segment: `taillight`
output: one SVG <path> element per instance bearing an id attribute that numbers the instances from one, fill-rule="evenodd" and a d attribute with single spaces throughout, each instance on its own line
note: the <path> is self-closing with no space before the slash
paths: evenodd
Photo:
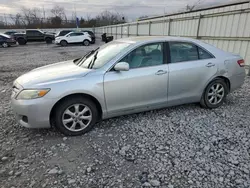
<path id="1" fill-rule="evenodd" d="M 245 66 L 245 62 L 242 58 L 241 60 L 238 60 L 237 63 L 238 63 L 240 67 L 244 67 Z"/>

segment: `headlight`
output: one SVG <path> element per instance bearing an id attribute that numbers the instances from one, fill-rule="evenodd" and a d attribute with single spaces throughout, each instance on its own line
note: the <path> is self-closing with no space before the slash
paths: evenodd
<path id="1" fill-rule="evenodd" d="M 50 90 L 51 89 L 33 89 L 31 90 L 22 90 L 18 95 L 16 99 L 18 100 L 21 99 L 25 100 L 29 99 L 33 99 L 40 98 L 46 95 Z"/>

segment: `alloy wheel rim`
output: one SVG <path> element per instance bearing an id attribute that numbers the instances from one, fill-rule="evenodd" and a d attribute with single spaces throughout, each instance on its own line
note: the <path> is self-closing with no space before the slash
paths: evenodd
<path id="1" fill-rule="evenodd" d="M 225 90 L 223 85 L 219 83 L 215 83 L 217 84 L 212 85 L 209 90 L 208 93 L 208 100 L 210 104 L 216 105 L 220 103 L 223 99 L 225 94 Z"/>
<path id="2" fill-rule="evenodd" d="M 84 41 L 84 43 L 87 47 L 89 44 L 89 42 L 88 41 Z"/>
<path id="3" fill-rule="evenodd" d="M 2 45 L 4 48 L 8 47 L 8 44 L 7 43 L 3 43 Z"/>
<path id="4" fill-rule="evenodd" d="M 91 123 L 92 119 L 92 113 L 91 109 L 87 106 L 83 104 L 76 104 L 69 106 L 64 112 L 62 118 L 62 122 L 65 128 L 73 132 L 78 132 L 83 130 Z"/>

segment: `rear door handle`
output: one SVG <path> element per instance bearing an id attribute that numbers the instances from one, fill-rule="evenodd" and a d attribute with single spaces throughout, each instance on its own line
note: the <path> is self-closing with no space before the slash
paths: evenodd
<path id="1" fill-rule="evenodd" d="M 212 67 L 216 65 L 213 63 L 209 63 L 205 66 L 208 67 Z"/>
<path id="2" fill-rule="evenodd" d="M 162 75 L 167 73 L 167 71 L 161 70 L 158 71 L 154 74 L 158 75 Z"/>

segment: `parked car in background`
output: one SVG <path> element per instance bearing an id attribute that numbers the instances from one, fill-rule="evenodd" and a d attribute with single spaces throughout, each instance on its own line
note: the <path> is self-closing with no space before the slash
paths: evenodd
<path id="1" fill-rule="evenodd" d="M 64 36 L 69 33 L 74 31 L 72 30 L 62 30 L 58 32 L 57 32 L 55 36 L 55 39 L 57 37 Z"/>
<path id="2" fill-rule="evenodd" d="M 13 30 L 11 31 L 6 31 L 4 34 L 12 36 L 16 33 L 18 32 Z"/>
<path id="3" fill-rule="evenodd" d="M 146 37 L 144 36 L 117 40 L 108 43 L 78 59 L 68 61 L 42 67 L 33 70 L 21 76 L 14 81 L 12 96 L 12 106 L 18 117 L 18 121 L 22 126 L 32 128 L 49 128 L 52 123 L 65 135 L 79 135 L 85 133 L 91 129 L 99 120 L 117 116 L 151 110 L 171 106 L 189 103 L 199 103 L 204 107 L 211 109 L 221 106 L 229 93 L 241 87 L 244 82 L 245 76 L 244 61 L 240 56 L 225 52 L 201 41 L 193 39 L 176 37 Z"/>
<path id="4" fill-rule="evenodd" d="M 91 37 L 91 43 L 94 44 L 96 40 L 95 34 L 91 31 L 87 30 L 83 30 L 82 32 L 87 32 Z"/>
<path id="5" fill-rule="evenodd" d="M 91 42 L 91 38 L 89 34 L 84 32 L 71 32 L 69 33 L 64 36 L 56 37 L 55 42 L 57 45 L 66 46 L 69 44 L 82 44 L 86 46 L 90 46 L 89 45 Z"/>
<path id="6" fill-rule="evenodd" d="M 36 29 L 29 29 L 28 31 L 27 29 L 25 33 L 16 33 L 13 35 L 15 39 L 20 45 L 24 45 L 28 42 L 44 42 L 44 41 L 48 44 L 52 43 L 53 40 L 55 40 L 55 38 L 54 34 L 46 33 L 40 30 Z"/>
<path id="7" fill-rule="evenodd" d="M 0 46 L 3 46 L 1 47 L 6 48 L 13 45 L 16 45 L 16 40 L 14 39 L 9 35 L 4 34 L 0 33 Z"/>

